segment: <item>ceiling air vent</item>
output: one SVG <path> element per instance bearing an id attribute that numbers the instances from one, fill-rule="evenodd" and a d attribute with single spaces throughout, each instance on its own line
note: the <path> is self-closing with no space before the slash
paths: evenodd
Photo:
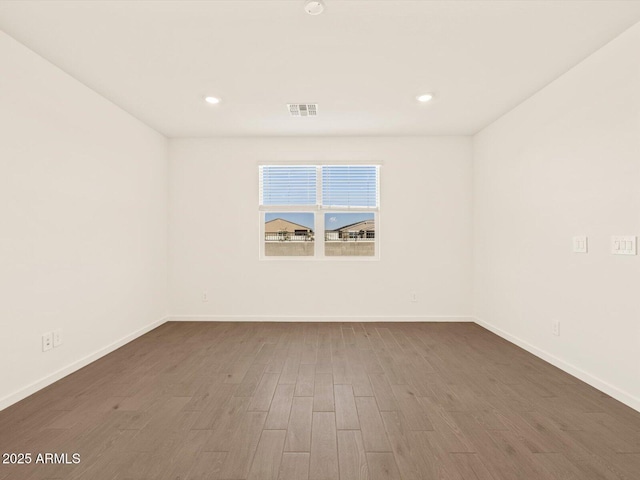
<path id="1" fill-rule="evenodd" d="M 314 117 L 318 115 L 318 104 L 286 104 L 291 117 L 305 117 L 314 116 Z"/>

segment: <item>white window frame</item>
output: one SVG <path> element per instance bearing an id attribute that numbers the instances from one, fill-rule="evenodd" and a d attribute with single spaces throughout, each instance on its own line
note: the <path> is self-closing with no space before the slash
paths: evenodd
<path id="1" fill-rule="evenodd" d="M 259 229 L 259 260 L 270 261 L 380 261 L 381 230 L 380 226 L 381 208 L 381 193 L 380 182 L 382 166 L 382 162 L 363 162 L 349 161 L 343 162 L 332 161 L 328 162 L 259 162 L 258 167 L 258 179 L 260 183 L 261 166 L 316 166 L 316 205 L 286 206 L 261 205 L 258 197 Z M 322 166 L 343 166 L 353 165 L 360 166 L 375 166 L 377 170 L 377 207 L 326 207 L 321 204 L 322 194 Z M 373 213 L 375 225 L 374 250 L 374 256 L 325 256 L 325 214 L 332 213 Z M 265 256 L 265 223 L 266 213 L 314 213 L 314 256 Z"/>

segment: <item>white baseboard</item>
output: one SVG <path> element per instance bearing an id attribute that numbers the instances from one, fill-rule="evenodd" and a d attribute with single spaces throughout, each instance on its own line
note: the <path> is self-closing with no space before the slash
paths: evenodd
<path id="1" fill-rule="evenodd" d="M 475 322 L 490 331 L 555 366 L 614 398 L 637 411 L 640 411 L 640 399 L 617 387 L 579 368 L 572 364 L 513 335 L 508 333 L 481 319 L 475 317 Z"/>
<path id="2" fill-rule="evenodd" d="M 92 353 L 53 373 L 48 375 L 33 383 L 0 399 L 0 411 L 10 406 L 55 382 L 104 356 L 161 325 L 167 321 L 167 316 L 150 324 Z"/>
<path id="3" fill-rule="evenodd" d="M 469 315 L 453 316 L 341 316 L 319 316 L 297 315 L 177 315 L 168 317 L 168 321 L 185 322 L 191 321 L 196 322 L 474 322 L 474 317 Z"/>

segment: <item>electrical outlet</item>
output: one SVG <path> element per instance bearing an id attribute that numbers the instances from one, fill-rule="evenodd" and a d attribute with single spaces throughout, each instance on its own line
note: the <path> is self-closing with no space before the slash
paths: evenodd
<path id="1" fill-rule="evenodd" d="M 52 349 L 53 347 L 53 336 L 52 332 L 48 332 L 42 335 L 42 351 L 44 352 Z"/>
<path id="2" fill-rule="evenodd" d="M 413 292 L 410 292 L 410 302 L 415 303 L 418 301 L 417 297 L 417 293 L 415 291 L 411 291 Z"/>
<path id="3" fill-rule="evenodd" d="M 63 336 L 62 329 L 58 329 L 54 331 L 53 332 L 53 347 L 55 348 L 60 346 L 63 342 Z"/>
<path id="4" fill-rule="evenodd" d="M 552 323 L 552 331 L 553 335 L 558 336 L 560 335 L 560 321 L 556 320 L 555 319 Z"/>
<path id="5" fill-rule="evenodd" d="M 202 295 L 202 302 L 204 303 L 208 302 L 208 294 L 205 292 L 203 292 Z"/>

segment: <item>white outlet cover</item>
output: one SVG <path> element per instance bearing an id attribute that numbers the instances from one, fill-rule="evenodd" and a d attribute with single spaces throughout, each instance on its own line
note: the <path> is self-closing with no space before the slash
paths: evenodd
<path id="1" fill-rule="evenodd" d="M 63 342 L 63 336 L 62 329 L 58 329 L 53 332 L 53 347 L 59 347 Z"/>
<path id="2" fill-rule="evenodd" d="M 53 347 L 53 333 L 49 332 L 42 335 L 42 351 L 44 352 L 52 349 Z"/>

